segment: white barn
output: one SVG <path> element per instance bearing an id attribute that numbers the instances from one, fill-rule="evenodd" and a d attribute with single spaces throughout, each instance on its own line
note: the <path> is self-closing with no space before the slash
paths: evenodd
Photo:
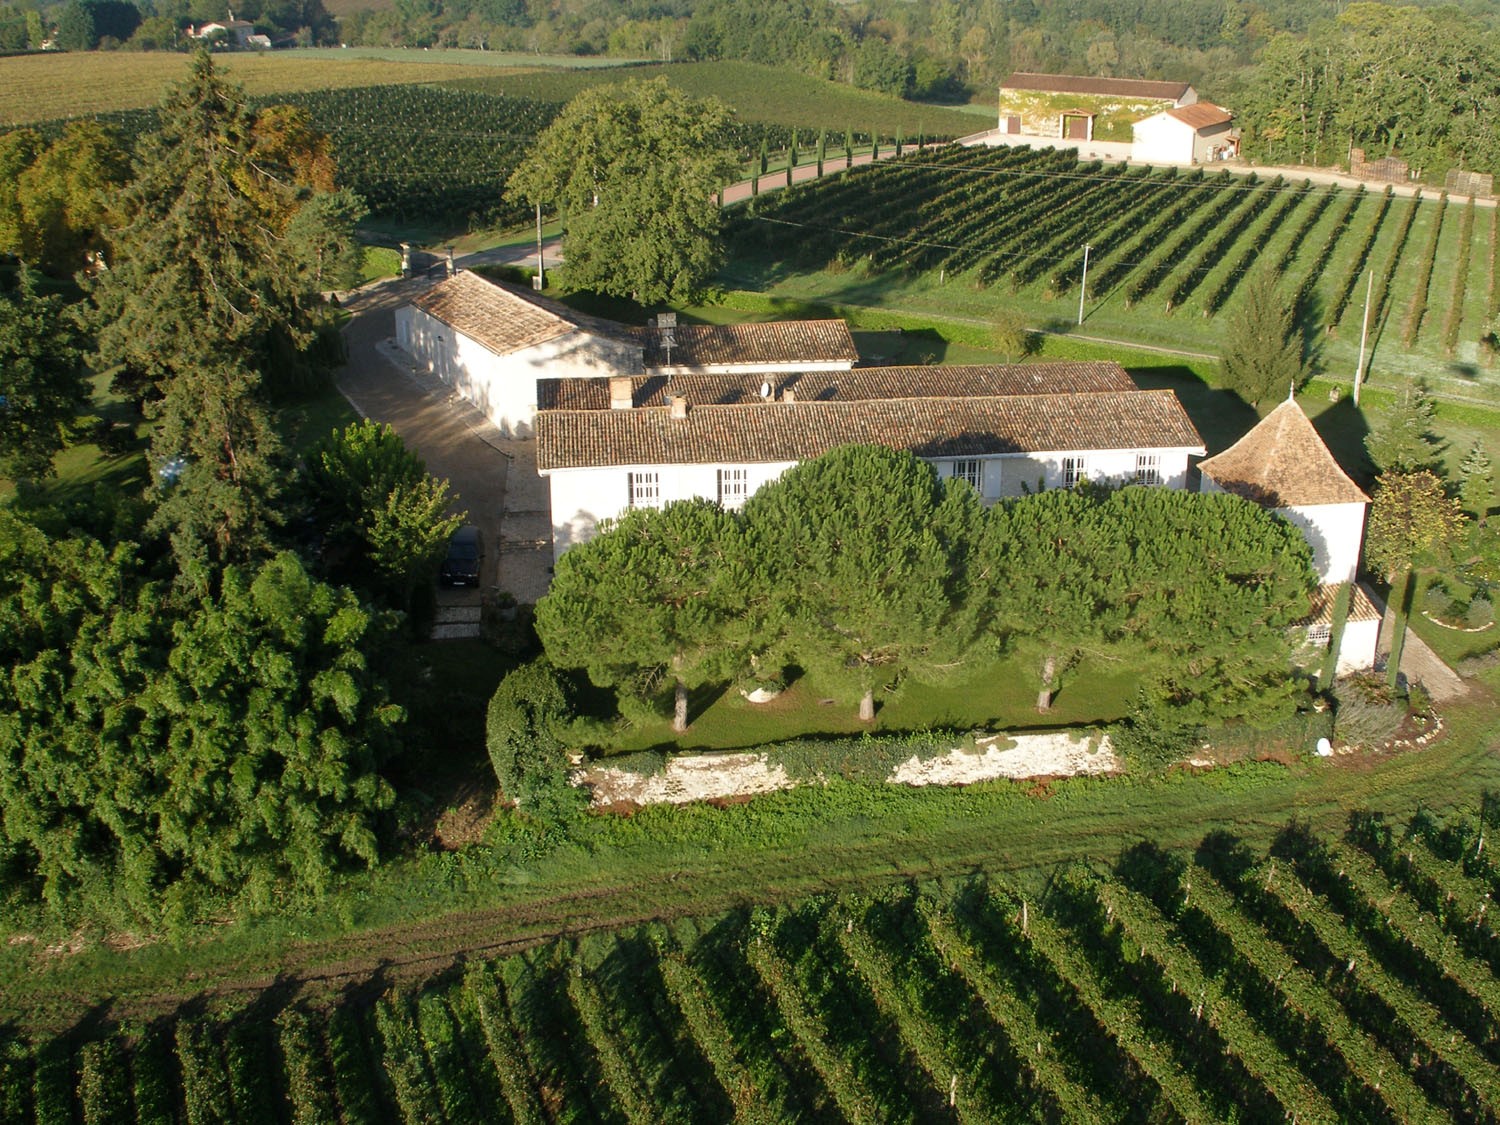
<path id="1" fill-rule="evenodd" d="M 1131 160 L 1144 163 L 1199 164 L 1238 156 L 1238 133 L 1232 128 L 1232 115 L 1221 107 L 1204 102 L 1169 108 L 1134 123 Z"/>
<path id="2" fill-rule="evenodd" d="M 1171 390 L 1140 391 L 1118 364 L 1103 362 L 1001 366 L 870 368 L 835 374 L 807 373 L 773 382 L 721 377 L 665 381 L 621 377 L 604 383 L 551 381 L 541 388 L 546 407 L 536 419 L 538 471 L 549 480 L 555 556 L 593 536 L 599 523 L 635 508 L 702 496 L 732 508 L 796 463 L 852 442 L 909 450 L 934 465 L 942 476 L 963 478 L 988 502 L 1092 479 L 1186 487 L 1190 457 L 1204 453 L 1202 440 Z"/>
<path id="3" fill-rule="evenodd" d="M 483 412 L 505 436 L 532 437 L 540 380 L 605 378 L 618 375 L 719 373 L 772 374 L 783 372 L 848 370 L 859 357 L 846 323 L 838 320 L 786 322 L 724 326 L 693 325 L 670 328 L 637 328 L 590 316 L 527 289 L 490 280 L 462 270 L 395 311 L 396 345 Z"/>
<path id="4" fill-rule="evenodd" d="M 1200 463 L 1201 491 L 1228 491 L 1254 501 L 1297 526 L 1308 540 L 1322 587 L 1308 623 L 1309 642 L 1326 647 L 1330 642 L 1333 598 L 1340 584 L 1354 581 L 1360 556 L 1369 497 L 1345 474 L 1300 407 L 1290 396 L 1230 448 Z M 1381 616 L 1366 593 L 1356 584 L 1340 651 L 1340 671 L 1373 668 Z"/>

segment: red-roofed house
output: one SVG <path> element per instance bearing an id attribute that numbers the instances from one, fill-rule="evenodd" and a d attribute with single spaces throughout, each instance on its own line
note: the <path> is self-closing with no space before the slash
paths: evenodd
<path id="1" fill-rule="evenodd" d="M 1232 114 L 1220 107 L 1204 101 L 1186 106 L 1169 108 L 1136 122 L 1133 127 L 1132 160 L 1153 163 L 1194 164 L 1233 158 L 1238 155 L 1239 133 L 1232 127 Z"/>
<path id="2" fill-rule="evenodd" d="M 999 100 L 999 131 L 1004 134 L 1058 139 L 1065 144 L 1099 141 L 1130 143 L 1130 123 L 1163 109 L 1191 105 L 1197 101 L 1197 93 L 1189 83 L 1181 82 L 1015 72 L 1001 84 Z"/>
<path id="3" fill-rule="evenodd" d="M 666 328 L 637 328 L 582 314 L 564 304 L 531 291 L 462 270 L 395 311 L 397 345 L 478 408 L 507 436 L 530 437 L 538 406 L 540 381 L 592 379 L 623 375 L 736 374 L 757 378 L 778 373 L 848 371 L 859 357 L 844 321 L 795 321 L 727 326 L 689 325 Z"/>
<path id="4" fill-rule="evenodd" d="M 792 466 L 847 443 L 874 444 L 906 450 L 932 463 L 941 476 L 967 480 L 987 502 L 1041 488 L 1068 487 L 1083 479 L 1185 487 L 1190 457 L 1205 451 L 1200 437 L 1172 391 L 1139 390 L 1116 363 L 1063 363 L 1001 367 L 931 367 L 859 369 L 840 375 L 811 374 L 744 387 L 744 377 L 674 379 L 667 385 L 620 376 L 606 389 L 573 380 L 548 385 L 546 393 L 569 407 L 539 411 L 536 421 L 538 471 L 549 480 L 555 554 L 592 537 L 599 523 L 635 508 L 702 496 L 732 508 Z"/>

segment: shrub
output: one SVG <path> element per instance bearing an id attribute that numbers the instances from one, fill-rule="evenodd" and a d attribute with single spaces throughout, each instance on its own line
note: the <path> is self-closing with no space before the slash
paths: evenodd
<path id="1" fill-rule="evenodd" d="M 530 815 L 545 822 L 564 820 L 581 806 L 583 797 L 568 784 L 568 764 L 564 739 L 573 715 L 569 685 L 544 658 L 517 668 L 504 678 L 489 704 L 486 728 L 487 747 L 502 793 Z"/>
<path id="2" fill-rule="evenodd" d="M 1382 677 L 1371 673 L 1350 677 L 1338 684 L 1334 691 L 1336 706 L 1334 730 L 1338 738 L 1349 744 L 1369 748 L 1381 747 L 1394 739 L 1407 711 L 1397 700 L 1395 694 Z"/>
<path id="3" fill-rule="evenodd" d="M 1131 769 L 1149 773 L 1159 773 L 1182 760 L 1188 751 L 1202 739 L 1203 729 L 1197 718 L 1155 694 L 1142 689 L 1127 719 L 1111 729 L 1111 740 Z"/>

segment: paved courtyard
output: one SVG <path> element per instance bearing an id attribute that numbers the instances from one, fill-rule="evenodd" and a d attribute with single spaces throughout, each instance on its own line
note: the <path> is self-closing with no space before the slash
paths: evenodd
<path id="1" fill-rule="evenodd" d="M 534 603 L 548 588 L 551 564 L 550 511 L 546 483 L 536 475 L 534 442 L 503 438 L 485 417 L 427 371 L 415 368 L 407 356 L 394 346 L 394 310 L 437 280 L 431 277 L 380 283 L 351 294 L 343 305 L 353 316 L 345 330 L 349 360 L 337 378 L 339 389 L 362 416 L 390 424 L 425 462 L 430 473 L 449 480 L 456 497 L 453 511 L 467 510 L 468 521 L 480 527 L 487 544 L 481 586 L 510 592 L 519 602 Z M 478 591 L 460 589 L 439 591 L 440 609 L 479 604 Z"/>

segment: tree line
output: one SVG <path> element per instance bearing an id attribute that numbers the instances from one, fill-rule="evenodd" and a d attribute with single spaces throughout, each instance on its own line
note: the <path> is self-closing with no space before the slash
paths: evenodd
<path id="1" fill-rule="evenodd" d="M 1303 34 L 1316 18 L 1332 18 L 1340 6 L 1333 0 L 1301 5 L 1290 0 L 1172 0 L 1168 3 L 1133 0 L 1071 0 L 1067 3 L 1002 0 L 869 0 L 848 5 L 820 0 L 686 0 L 603 4 L 593 0 L 543 4 L 534 0 L 399 0 L 392 6 L 357 10 L 340 18 L 342 41 L 374 46 L 460 47 L 636 57 L 665 61 L 740 60 L 787 67 L 818 77 L 923 100 L 958 101 L 987 92 L 1013 70 L 1172 78 L 1221 84 L 1226 74 L 1245 68 L 1275 31 Z"/>
<path id="2" fill-rule="evenodd" d="M 79 277 L 84 293 L 74 304 L 41 292 L 39 277 L 23 264 L 0 302 L 0 385 L 8 423 L 0 433 L 0 470 L 18 482 L 17 498 L 0 513 L 0 782 L 0 897 L 129 919 L 186 923 L 224 900 L 266 909 L 289 888 L 318 892 L 345 865 L 374 862 L 392 837 L 390 772 L 404 715 L 388 671 L 430 602 L 436 565 L 461 516 L 450 514 L 454 499 L 388 427 L 356 422 L 295 455 L 284 443 L 285 408 L 326 387 L 342 346 L 319 290 L 352 237 L 336 220 L 343 204 L 326 143 L 296 110 L 251 110 L 202 53 L 162 103 L 159 128 L 131 154 L 123 182 L 109 186 L 80 174 L 78 192 L 99 204 L 76 229 L 55 230 L 32 204 L 30 175 L 5 185 L 21 198 L 18 250 L 66 263 L 91 246 L 104 267 Z M 79 494 L 39 488 L 90 395 L 90 370 L 128 397 L 151 425 L 144 495 L 99 486 Z M 31 155 L 80 168 L 79 152 L 110 151 L 93 126 L 80 126 Z"/>
<path id="3" fill-rule="evenodd" d="M 1244 151 L 1251 159 L 1296 164 L 1344 164 L 1353 149 L 1362 148 L 1370 161 L 1392 155 L 1407 161 L 1417 176 L 1431 180 L 1451 168 L 1493 170 L 1500 161 L 1500 144 L 1491 125 L 1494 109 L 1500 102 L 1500 54 L 1496 50 L 1492 15 L 1465 14 L 1451 9 L 1359 3 L 1346 6 L 1335 19 L 1317 22 L 1305 36 L 1280 35 L 1270 42 L 1260 57 L 1252 82 L 1239 95 L 1234 106 L 1245 128 Z"/>
<path id="4" fill-rule="evenodd" d="M 1133 663 L 1153 700 L 1194 721 L 1283 718 L 1301 687 L 1292 672 L 1292 624 L 1306 616 L 1315 582 L 1308 545 L 1296 528 L 1238 497 L 1145 487 L 1083 487 L 1042 492 L 983 508 L 976 491 L 907 453 L 852 445 L 797 466 L 756 493 L 738 513 L 700 499 L 633 511 L 560 558 L 551 590 L 537 607 L 537 629 L 549 660 L 558 667 L 583 668 L 594 682 L 640 698 L 673 697 L 675 730 L 686 729 L 688 691 L 708 684 L 777 682 L 788 667 L 801 668 L 857 701 L 861 720 L 874 720 L 876 691 L 902 677 L 930 680 L 964 673 L 976 660 L 1008 653 L 1024 657 L 1044 712 L 1064 677 L 1084 653 Z"/>

